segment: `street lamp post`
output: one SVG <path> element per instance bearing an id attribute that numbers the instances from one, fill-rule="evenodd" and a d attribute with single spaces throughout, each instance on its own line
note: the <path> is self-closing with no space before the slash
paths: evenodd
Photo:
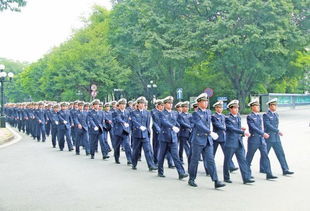
<path id="1" fill-rule="evenodd" d="M 0 64 L 0 79 L 1 91 L 0 89 L 1 95 L 1 109 L 0 124 L 0 128 L 5 128 L 5 124 L 4 107 L 4 82 L 8 82 L 11 81 L 14 76 L 15 75 L 11 72 L 8 73 L 4 72 L 5 66 L 2 64 Z M 10 80 L 7 80 L 8 79 Z"/>
<path id="2" fill-rule="evenodd" d="M 155 82 L 151 80 L 149 84 L 147 84 L 147 88 L 150 90 L 149 93 L 150 97 L 149 97 L 152 102 L 153 102 L 153 104 L 156 99 L 156 95 L 155 90 L 157 87 L 158 86 L 154 83 Z"/>

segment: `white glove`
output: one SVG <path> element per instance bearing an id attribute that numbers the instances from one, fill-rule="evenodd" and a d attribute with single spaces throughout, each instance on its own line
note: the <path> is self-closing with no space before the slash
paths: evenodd
<path id="1" fill-rule="evenodd" d="M 146 127 L 144 126 L 140 126 L 140 130 L 145 131 L 146 129 Z"/>
<path id="2" fill-rule="evenodd" d="M 93 130 L 98 131 L 98 127 L 97 126 L 93 128 L 95 129 Z"/>
<path id="3" fill-rule="evenodd" d="M 57 121 L 55 121 L 55 124 L 58 125 L 60 123 Z"/>
<path id="4" fill-rule="evenodd" d="M 125 128 L 126 127 L 129 127 L 129 124 L 128 123 L 124 123 Z"/>
<path id="5" fill-rule="evenodd" d="M 67 124 L 67 121 L 64 120 L 64 124 Z"/>
<path id="6" fill-rule="evenodd" d="M 217 140 L 219 137 L 217 133 L 213 132 L 211 132 L 210 135 L 211 136 L 213 140 Z"/>
<path id="7" fill-rule="evenodd" d="M 180 130 L 178 127 L 174 126 L 172 128 L 175 133 L 178 133 Z"/>

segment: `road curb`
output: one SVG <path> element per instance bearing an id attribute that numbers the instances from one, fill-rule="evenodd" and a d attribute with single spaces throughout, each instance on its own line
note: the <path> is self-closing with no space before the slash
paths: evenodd
<path id="1" fill-rule="evenodd" d="M 4 143 L 0 145 L 0 149 L 3 148 L 4 148 L 19 142 L 21 140 L 21 136 L 10 127 L 7 127 L 8 131 L 9 129 L 13 135 L 7 139 L 6 139 Z"/>

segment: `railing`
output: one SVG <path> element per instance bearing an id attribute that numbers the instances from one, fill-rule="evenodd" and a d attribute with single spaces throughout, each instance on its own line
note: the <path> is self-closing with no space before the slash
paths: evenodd
<path id="1" fill-rule="evenodd" d="M 261 106 L 261 110 L 263 111 L 267 111 L 268 110 L 268 106 L 265 103 L 274 98 L 277 98 L 278 100 L 278 107 L 289 107 L 293 109 L 297 106 L 310 105 L 310 94 L 292 94 L 274 93 L 271 93 L 267 94 L 262 94 L 258 95 Z"/>

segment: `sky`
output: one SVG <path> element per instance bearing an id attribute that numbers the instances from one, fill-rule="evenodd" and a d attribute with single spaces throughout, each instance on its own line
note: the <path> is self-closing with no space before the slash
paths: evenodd
<path id="1" fill-rule="evenodd" d="M 46 54 L 54 47 L 69 39 L 73 29 L 77 29 L 83 27 L 82 17 L 87 17 L 90 15 L 93 5 L 97 4 L 111 10 L 112 5 L 110 0 L 27 0 L 27 5 L 21 9 L 21 12 L 14 12 L 8 11 L 0 12 L 0 57 L 23 62 L 34 62 L 41 58 Z"/>

